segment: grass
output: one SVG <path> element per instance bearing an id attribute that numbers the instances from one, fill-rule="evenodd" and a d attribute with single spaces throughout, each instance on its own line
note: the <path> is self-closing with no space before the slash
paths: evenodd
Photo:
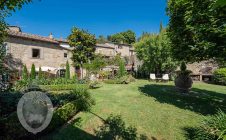
<path id="1" fill-rule="evenodd" d="M 119 85 L 105 84 L 99 89 L 90 90 L 97 103 L 90 112 L 82 112 L 77 115 L 74 121 L 61 129 L 49 135 L 48 138 L 59 139 L 97 139 L 95 136 L 95 131 L 103 124 L 102 120 L 105 120 L 110 114 L 121 115 L 127 126 L 131 125 L 137 128 L 138 133 L 146 135 L 150 139 L 157 140 L 161 139 L 174 140 L 186 139 L 190 129 L 198 126 L 200 121 L 204 119 L 205 116 L 215 114 L 219 108 L 224 111 L 226 111 L 226 86 L 220 86 L 202 83 L 194 83 L 192 91 L 190 95 L 182 95 L 176 92 L 174 89 L 173 83 L 153 83 L 143 80 L 139 80 L 128 85 Z"/>

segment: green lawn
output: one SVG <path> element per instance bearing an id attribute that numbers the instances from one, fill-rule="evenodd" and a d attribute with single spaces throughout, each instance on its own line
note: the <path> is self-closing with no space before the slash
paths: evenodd
<path id="1" fill-rule="evenodd" d="M 226 86 L 220 86 L 202 83 L 194 83 L 191 95 L 182 95 L 175 92 L 173 83 L 153 83 L 143 80 L 138 80 L 137 82 L 126 85 L 115 85 L 105 84 L 100 88 L 89 91 L 96 100 L 96 104 L 91 111 L 86 113 L 82 112 L 77 115 L 75 121 L 62 129 L 52 133 L 48 138 L 61 139 L 96 139 L 95 135 L 95 131 L 102 123 L 102 119 L 106 119 L 110 114 L 121 115 L 126 124 L 127 125 L 131 125 L 137 128 L 138 133 L 146 135 L 150 139 L 157 139 L 176 140 L 185 139 L 189 134 L 190 130 L 198 125 L 199 123 L 205 116 L 215 114 L 219 107 L 222 111 L 226 111 Z"/>

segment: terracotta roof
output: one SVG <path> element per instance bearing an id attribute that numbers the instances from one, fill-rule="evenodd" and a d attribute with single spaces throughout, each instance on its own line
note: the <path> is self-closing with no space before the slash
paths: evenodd
<path id="1" fill-rule="evenodd" d="M 9 36 L 17 37 L 21 37 L 22 38 L 35 40 L 47 42 L 58 44 L 59 44 L 59 42 L 55 40 L 48 37 L 44 37 L 32 34 L 25 33 L 21 32 L 11 31 L 13 30 L 9 30 L 7 31 Z"/>

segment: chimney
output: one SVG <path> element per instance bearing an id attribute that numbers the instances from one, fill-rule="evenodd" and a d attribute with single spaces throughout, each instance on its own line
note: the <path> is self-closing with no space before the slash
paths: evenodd
<path id="1" fill-rule="evenodd" d="M 21 32 L 21 28 L 17 26 L 8 26 L 8 29 L 11 31 L 17 32 Z"/>
<path id="2" fill-rule="evenodd" d="M 50 33 L 49 38 L 52 39 L 53 39 L 53 35 L 54 34 Z"/>

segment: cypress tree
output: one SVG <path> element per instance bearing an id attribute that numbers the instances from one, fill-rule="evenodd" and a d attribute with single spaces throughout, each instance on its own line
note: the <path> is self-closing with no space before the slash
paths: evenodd
<path id="1" fill-rule="evenodd" d="M 66 70 L 65 77 L 66 79 L 70 79 L 70 66 L 68 60 L 66 63 Z"/>
<path id="2" fill-rule="evenodd" d="M 41 67 L 39 67 L 38 78 L 39 80 L 43 78 L 43 75 Z"/>
<path id="3" fill-rule="evenodd" d="M 31 72 L 31 79 L 35 79 L 36 77 L 35 65 L 33 64 L 32 63 Z"/>
<path id="4" fill-rule="evenodd" d="M 28 80 L 28 71 L 26 65 L 24 65 L 23 67 L 22 76 L 23 81 L 24 80 Z"/>
<path id="5" fill-rule="evenodd" d="M 119 64 L 119 77 L 122 77 L 126 75 L 126 71 L 125 64 L 123 60 L 121 60 Z"/>

